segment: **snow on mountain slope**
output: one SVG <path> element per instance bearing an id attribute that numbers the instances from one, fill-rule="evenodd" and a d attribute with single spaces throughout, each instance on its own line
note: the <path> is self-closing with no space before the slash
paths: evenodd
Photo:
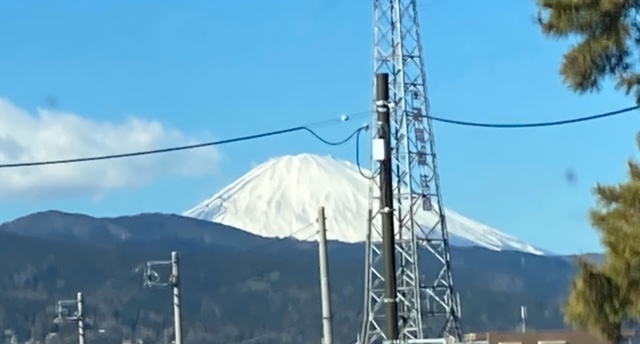
<path id="1" fill-rule="evenodd" d="M 307 154 L 287 156 L 272 159 L 258 166 L 210 198 L 182 215 L 220 223 L 242 229 L 264 237 L 292 237 L 302 240 L 315 240 L 316 227 L 314 223 L 318 207 L 324 206 L 326 210 L 328 234 L 328 239 L 351 243 L 366 241 L 366 218 L 368 210 L 368 180 L 361 175 L 354 164 L 329 157 Z M 451 210 L 446 209 L 448 227 L 453 245 L 475 245 L 494 250 L 512 250 L 541 255 L 549 253 L 528 244 L 490 227 L 467 218 Z M 433 213 L 420 211 L 417 216 L 417 222 L 428 228 L 436 222 L 436 217 Z"/>

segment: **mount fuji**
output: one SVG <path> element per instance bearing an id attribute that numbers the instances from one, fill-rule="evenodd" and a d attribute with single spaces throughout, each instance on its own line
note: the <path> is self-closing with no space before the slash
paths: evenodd
<path id="1" fill-rule="evenodd" d="M 208 199 L 183 214 L 185 216 L 219 223 L 238 228 L 263 237 L 285 238 L 290 237 L 304 241 L 316 239 L 315 221 L 318 207 L 324 206 L 326 210 L 328 239 L 348 243 L 364 242 L 366 238 L 366 221 L 369 205 L 368 195 L 369 181 L 361 175 L 356 164 L 326 156 L 303 154 L 274 158 L 258 166 Z M 451 244 L 458 246 L 478 246 L 497 251 L 517 251 L 538 255 L 551 255 L 552 253 L 528 244 L 514 237 L 467 218 L 449 209 L 445 209 Z M 432 227 L 438 218 L 432 213 L 420 211 L 416 216 L 416 222 L 425 227 Z"/>

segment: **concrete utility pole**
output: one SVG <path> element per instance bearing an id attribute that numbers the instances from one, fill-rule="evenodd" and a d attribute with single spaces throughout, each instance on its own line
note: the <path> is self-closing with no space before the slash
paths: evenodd
<path id="1" fill-rule="evenodd" d="M 84 317 L 84 301 L 82 292 L 78 292 L 76 300 L 61 300 L 57 302 L 56 309 L 56 318 L 54 321 L 58 323 L 67 322 L 76 322 L 78 327 L 78 332 L 79 344 L 85 344 Z"/>
<path id="2" fill-rule="evenodd" d="M 84 303 L 83 296 L 82 292 L 78 292 L 77 295 L 77 303 L 78 321 L 77 319 L 78 328 L 79 344 L 84 344 L 85 342 L 85 335 L 84 328 L 83 313 Z"/>
<path id="3" fill-rule="evenodd" d="M 173 251 L 171 254 L 171 260 L 167 261 L 150 261 L 146 262 L 146 267 L 144 273 L 144 286 L 149 288 L 156 287 L 166 287 L 171 286 L 173 290 L 174 325 L 175 344 L 182 344 L 181 313 L 180 287 L 179 272 L 179 261 L 177 252 Z M 171 273 L 167 281 L 162 281 L 158 272 L 154 270 L 154 267 L 161 266 L 167 266 L 171 265 Z"/>
<path id="4" fill-rule="evenodd" d="M 527 330 L 527 320 L 528 316 L 527 311 L 527 307 L 523 305 L 520 308 L 520 314 L 521 318 L 520 329 L 522 333 L 525 333 Z"/>
<path id="5" fill-rule="evenodd" d="M 376 78 L 376 106 L 379 126 L 378 137 L 379 146 L 378 157 L 380 168 L 379 182 L 380 186 L 380 202 L 382 229 L 384 272 L 384 284 L 386 311 L 386 331 L 385 335 L 387 340 L 399 340 L 396 270 L 396 255 L 395 244 L 393 191 L 392 170 L 390 113 L 389 108 L 389 73 L 377 73 Z"/>
<path id="6" fill-rule="evenodd" d="M 323 335 L 323 344 L 333 344 L 332 318 L 331 311 L 330 288 L 329 284 L 328 267 L 327 242 L 326 233 L 326 220 L 324 207 L 320 207 L 318 213 L 317 221 L 319 225 L 319 238 L 318 242 L 319 246 L 319 259 L 320 281 L 322 305 Z"/>
<path id="7" fill-rule="evenodd" d="M 170 282 L 173 288 L 173 295 L 174 317 L 175 344 L 182 344 L 182 340 L 183 338 L 182 334 L 181 311 L 181 304 L 179 282 L 179 272 L 178 253 L 174 251 L 171 254 L 172 269 L 172 273 L 170 277 Z"/>

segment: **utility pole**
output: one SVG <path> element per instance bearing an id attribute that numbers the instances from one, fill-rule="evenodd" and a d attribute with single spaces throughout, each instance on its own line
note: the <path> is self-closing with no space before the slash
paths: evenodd
<path id="1" fill-rule="evenodd" d="M 69 322 L 76 322 L 78 327 L 78 334 L 79 344 L 85 344 L 84 319 L 84 301 L 82 292 L 78 292 L 75 300 L 59 300 L 56 305 L 56 317 L 54 322 L 58 323 Z"/>
<path id="2" fill-rule="evenodd" d="M 396 269 L 396 255 L 395 244 L 393 192 L 390 131 L 389 90 L 389 75 L 385 73 L 376 73 L 376 104 L 378 127 L 378 137 L 373 144 L 374 158 L 379 162 L 380 204 L 383 250 L 382 254 L 384 270 L 384 302 L 386 306 L 386 327 L 385 336 L 387 340 L 398 340 L 399 338 Z"/>
<path id="3" fill-rule="evenodd" d="M 174 317 L 175 344 L 182 344 L 182 340 L 183 338 L 182 334 L 181 311 L 181 304 L 179 282 L 179 268 L 178 253 L 174 251 L 171 253 L 172 273 L 170 277 L 170 282 L 173 288 L 173 295 Z"/>
<path id="4" fill-rule="evenodd" d="M 171 254 L 171 260 L 167 261 L 150 261 L 146 262 L 146 267 L 144 273 L 144 286 L 149 288 L 158 287 L 172 287 L 173 293 L 173 303 L 175 344 L 182 344 L 181 311 L 180 289 L 179 276 L 179 261 L 177 252 L 173 251 Z M 158 272 L 153 268 L 160 266 L 171 266 L 171 273 L 166 281 L 162 280 Z"/>
<path id="5" fill-rule="evenodd" d="M 318 213 L 317 221 L 319 225 L 319 259 L 320 281 L 322 305 L 323 335 L 323 344 L 333 344 L 332 318 L 331 311 L 330 289 L 329 285 L 328 268 L 327 242 L 326 231 L 326 220 L 324 207 L 320 207 Z"/>
<path id="6" fill-rule="evenodd" d="M 373 131 L 372 157 L 371 168 L 374 176 L 387 175 L 389 166 L 380 164 L 381 157 L 392 165 L 393 202 L 396 296 L 399 339 L 404 342 L 434 338 L 462 337 L 460 325 L 460 312 L 454 285 L 446 211 L 442 198 L 423 51 L 419 19 L 418 0 L 373 0 L 373 55 L 374 93 L 378 91 L 383 83 L 388 83 L 388 100 L 386 109 L 390 114 L 389 138 L 392 149 L 390 156 L 384 156 L 379 133 Z M 375 344 L 394 339 L 387 337 L 385 322 L 391 307 L 388 291 L 392 276 L 387 268 L 394 265 L 387 261 L 391 244 L 386 238 L 391 236 L 383 224 L 389 210 L 385 202 L 388 190 L 377 177 L 370 180 L 369 197 L 371 213 L 367 230 L 364 314 L 360 338 L 364 344 Z M 432 262 L 427 270 L 419 269 L 420 260 Z M 380 114 L 374 116 L 372 128 L 380 125 Z M 387 78 L 378 77 L 380 73 L 388 74 Z M 376 93 L 374 100 L 381 101 Z"/>
<path id="7" fill-rule="evenodd" d="M 525 333 L 527 329 L 527 318 L 528 316 L 527 311 L 527 307 L 523 305 L 520 308 L 520 314 L 521 318 L 520 329 L 522 333 Z"/>
<path id="8" fill-rule="evenodd" d="M 84 344 L 85 342 L 84 322 L 83 317 L 83 313 L 84 303 L 83 296 L 82 292 L 78 292 L 77 295 L 77 306 L 78 318 L 77 322 L 78 324 L 78 328 L 79 344 Z"/>

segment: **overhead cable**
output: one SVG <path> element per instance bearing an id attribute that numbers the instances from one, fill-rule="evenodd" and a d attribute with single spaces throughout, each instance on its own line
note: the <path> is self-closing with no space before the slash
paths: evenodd
<path id="1" fill-rule="evenodd" d="M 564 125 L 590 121 L 614 116 L 630 112 L 639 108 L 639 106 L 635 106 L 626 108 L 599 114 L 588 116 L 564 120 L 542 122 L 524 123 L 516 124 L 518 123 L 484 123 L 464 121 L 454 120 L 429 116 L 427 117 L 432 120 L 438 122 L 463 126 L 503 129 L 534 128 L 532 127 L 547 127 Z"/>
<path id="2" fill-rule="evenodd" d="M 116 159 L 158 154 L 181 151 L 252 140 L 291 133 L 299 131 L 306 131 L 325 144 L 335 146 L 341 145 L 349 141 L 355 136 L 359 136 L 360 132 L 367 129 L 367 126 L 360 127 L 352 133 L 346 138 L 337 142 L 332 142 L 323 138 L 310 128 L 336 124 L 339 120 L 333 119 L 304 126 L 300 126 L 279 130 L 221 140 L 189 145 L 178 146 L 160 149 L 114 154 L 77 158 L 17 163 L 0 164 L 0 169 L 5 168 L 32 167 L 36 166 L 53 165 L 85 162 Z M 503 129 L 510 129 L 557 126 L 589 121 L 610 117 L 630 112 L 639 108 L 639 105 L 622 109 L 594 115 L 564 120 L 543 122 L 525 123 L 485 123 L 455 120 L 430 116 L 426 116 L 431 120 L 449 124 L 464 126 Z M 359 117 L 371 114 L 371 111 L 365 111 L 353 114 L 354 117 Z M 349 118 L 346 114 L 340 121 L 347 121 Z"/>
<path id="3" fill-rule="evenodd" d="M 358 132 L 365 129 L 365 126 L 357 129 L 344 139 L 336 142 L 332 142 L 325 139 L 307 126 L 300 126 L 279 130 L 221 140 L 189 145 L 178 146 L 166 148 L 117 154 L 104 155 L 79 158 L 52 160 L 30 162 L 18 163 L 0 164 L 0 168 L 7 168 L 30 167 L 48 165 L 53 165 L 75 163 L 125 158 L 142 156 L 173 152 L 189 150 L 226 144 L 252 140 L 273 136 L 277 136 L 298 131 L 306 131 L 326 145 L 337 146 L 346 143 L 356 136 Z"/>
<path id="4" fill-rule="evenodd" d="M 628 113 L 634 110 L 640 109 L 639 105 L 629 107 L 598 114 L 573 118 L 563 120 L 522 123 L 494 123 L 478 122 L 458 120 L 432 116 L 431 115 L 425 116 L 426 118 L 436 122 L 461 126 L 476 127 L 500 129 L 520 129 L 525 128 L 548 127 L 565 125 L 591 121 L 615 116 Z M 352 117 L 359 117 L 363 115 L 371 115 L 373 111 L 366 112 L 362 111 Z"/>

